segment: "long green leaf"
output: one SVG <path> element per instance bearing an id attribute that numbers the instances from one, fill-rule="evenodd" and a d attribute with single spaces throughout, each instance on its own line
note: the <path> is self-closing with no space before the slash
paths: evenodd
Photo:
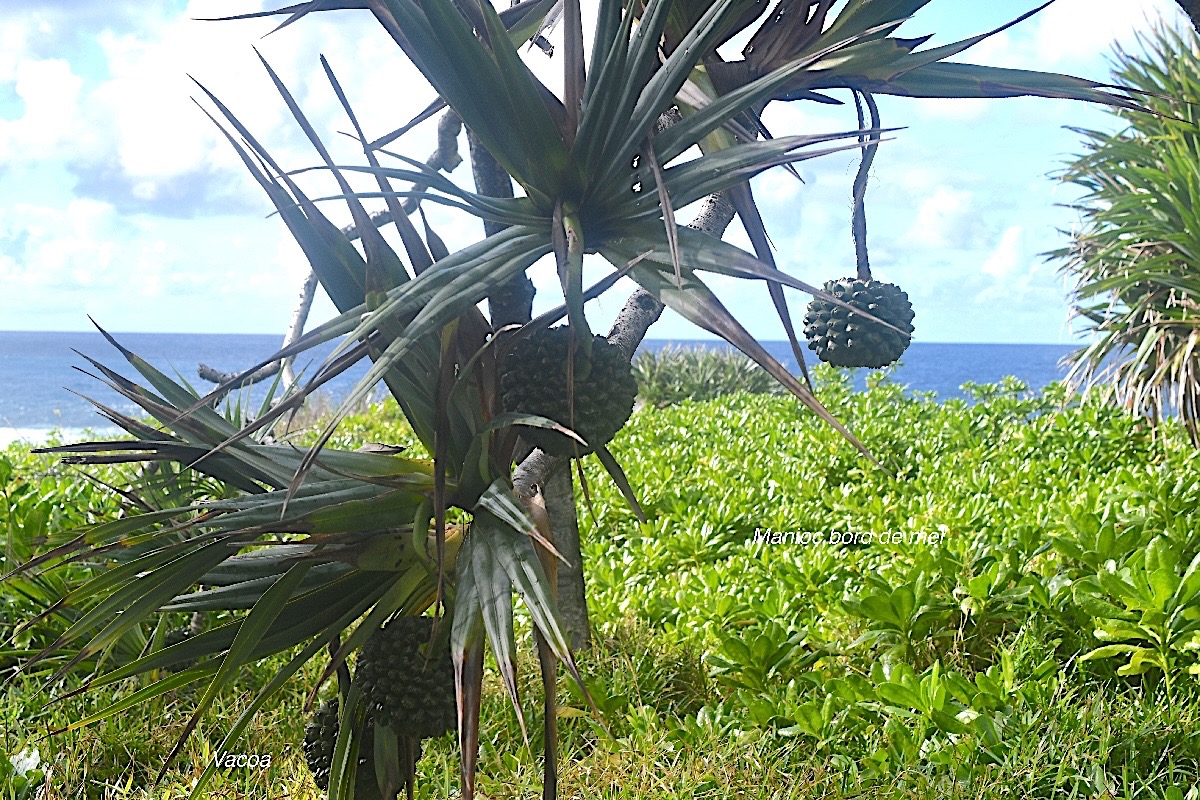
<path id="1" fill-rule="evenodd" d="M 50 679 L 51 683 L 62 677 L 76 664 L 102 651 L 127 631 L 141 623 L 146 616 L 163 605 L 184 588 L 193 584 L 206 572 L 228 555 L 228 545 L 224 542 L 214 542 L 184 555 L 148 574 L 138 578 L 107 597 L 90 610 L 60 638 L 60 642 L 67 641 L 94 627 L 103 619 L 111 619 L 77 654 Z M 114 619 L 112 613 L 119 610 Z"/>
<path id="2" fill-rule="evenodd" d="M 1067 75 L 1026 70 L 1010 69 L 950 62 L 939 62 L 914 69 L 891 80 L 869 80 L 854 82 L 854 86 L 873 93 L 926 98 L 998 98 L 1028 96 L 1081 100 L 1131 110 L 1144 110 L 1141 104 L 1105 89 L 1117 87 Z M 848 86 L 851 82 L 834 80 L 822 87 Z"/>
<path id="3" fill-rule="evenodd" d="M 822 59 L 852 47 L 861 40 L 858 36 L 831 43 L 813 53 L 794 60 L 713 100 L 657 136 L 656 146 L 664 163 L 670 162 L 706 136 L 747 109 L 776 94 L 793 79 L 809 70 Z"/>
<path id="4" fill-rule="evenodd" d="M 497 561 L 492 548 L 486 540 L 492 533 L 494 526 L 485 518 L 477 517 L 467 538 L 476 537 L 478 545 L 470 551 L 471 561 L 469 565 L 486 634 L 511 701 L 517 714 L 523 736 L 528 742 L 528 733 L 517 682 L 515 656 L 516 643 L 513 622 L 512 596 L 513 586 L 510 576 Z"/>
<path id="5" fill-rule="evenodd" d="M 336 180 L 341 190 L 348 195 L 347 202 L 366 255 L 365 275 L 375 274 L 387 289 L 410 279 L 398 257 L 386 243 L 357 198 L 353 196 L 349 185 L 316 132 L 283 82 L 265 59 L 259 54 L 260 60 L 293 117 Z M 424 270 L 432 261 L 427 249 L 405 214 L 393 215 L 393 221 L 400 233 L 403 243 L 416 271 Z M 327 63 L 322 60 L 328 76 L 353 123 L 357 128 L 357 123 Z"/>
<path id="6" fill-rule="evenodd" d="M 637 102 L 628 109 L 628 123 L 625 117 L 617 117 L 618 125 L 609 120 L 597 120 L 597 124 L 607 124 L 614 131 L 607 138 L 601 158 L 612 165 L 610 171 L 619 174 L 631 160 L 649 134 L 662 111 L 669 105 L 699 60 L 711 47 L 720 32 L 720 26 L 733 0 L 716 0 L 705 13 L 692 31 L 638 92 Z M 657 57 L 657 39 L 651 52 Z M 628 82 L 629 87 L 638 86 L 633 82 Z"/>
<path id="7" fill-rule="evenodd" d="M 356 571 L 290 599 L 280 617 L 254 650 L 254 659 L 260 659 L 291 648 L 315 636 L 326 642 L 361 615 L 384 595 L 397 578 L 383 573 L 365 573 Z M 107 686 L 152 669 L 168 666 L 183 659 L 207 658 L 224 652 L 229 648 L 240 629 L 244 618 L 238 618 L 195 635 L 179 645 L 149 654 L 106 673 L 89 684 L 88 688 Z"/>
<path id="8" fill-rule="evenodd" d="M 293 567 L 265 591 L 246 617 L 220 667 L 198 702 L 194 711 L 160 769 L 156 783 L 162 779 L 171 763 L 181 750 L 202 716 L 220 692 L 226 689 L 229 683 L 251 658 L 254 650 L 276 619 L 295 589 L 300 585 L 310 568 L 309 564 L 300 564 Z"/>
<path id="9" fill-rule="evenodd" d="M 391 367 L 406 356 L 422 338 L 441 328 L 494 292 L 514 275 L 522 272 L 549 251 L 549 246 L 536 235 L 525 235 L 518 229 L 509 229 L 484 240 L 510 239 L 491 252 L 476 256 L 473 248 L 464 249 L 444 260 L 412 282 L 392 291 L 388 300 L 375 314 L 381 316 L 417 306 L 420 310 L 401 336 L 395 338 L 377 358 L 371 368 L 344 400 L 320 434 L 317 442 L 306 455 L 292 483 L 292 490 L 298 488 L 308 468 L 314 463 L 320 448 L 333 433 L 334 426 L 360 402 Z M 364 336 L 375 323 L 369 318 L 364 324 Z"/>
<path id="10" fill-rule="evenodd" d="M 581 122 L 579 141 L 593 141 L 587 163 L 591 171 L 628 164 L 633 153 L 618 161 L 618 155 L 625 141 L 640 142 L 649 131 L 644 129 L 639 132 L 633 131 L 629 122 L 651 71 L 657 64 L 662 31 L 668 18 L 671 0 L 649 0 L 638 20 L 638 25 L 631 38 L 620 37 L 613 47 L 627 52 L 614 63 L 614 69 L 605 69 L 596 80 L 596 87 L 592 92 L 590 105 Z M 627 9 L 627 18 L 634 15 Z M 663 105 L 658 108 L 659 113 L 664 109 Z"/>
<path id="11" fill-rule="evenodd" d="M 217 749 L 218 754 L 229 752 L 232 747 L 242 736 L 249 724 L 270 698 L 274 696 L 309 660 L 324 648 L 325 643 L 318 639 L 310 644 L 280 669 L 245 708 L 231 726 Z M 218 767 L 215 761 L 206 766 L 189 796 L 190 800 L 196 800 L 202 796 Z"/>
<path id="12" fill-rule="evenodd" d="M 280 575 L 271 575 L 192 593 L 181 595 L 173 599 L 171 603 L 163 607 L 163 611 L 222 611 L 254 608 L 265 592 L 277 584 Z M 345 564 L 331 564 L 303 565 L 310 568 L 308 574 L 295 590 L 301 592 L 318 588 L 350 572 L 352 568 Z"/>
<path id="13" fill-rule="evenodd" d="M 535 202 L 548 203 L 550 195 L 569 181 L 570 157 L 528 68 L 518 58 L 507 35 L 491 37 L 491 51 L 480 42 L 457 10 L 446 0 L 428 0 L 419 8 L 410 0 L 372 0 L 372 8 L 386 29 L 405 38 L 417 57 L 414 63 L 505 169 L 522 184 Z M 486 3 L 479 6 L 490 26 L 495 13 Z M 504 66 L 514 71 L 505 74 Z"/>
<path id="14" fill-rule="evenodd" d="M 851 36 L 881 25 L 899 25 L 929 3 L 932 0 L 849 0 L 824 33 L 825 37 L 842 36 Z"/>

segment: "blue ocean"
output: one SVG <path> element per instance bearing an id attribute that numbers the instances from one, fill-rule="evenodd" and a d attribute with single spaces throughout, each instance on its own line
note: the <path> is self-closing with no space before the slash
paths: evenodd
<path id="1" fill-rule="evenodd" d="M 0 332 L 0 445 L 15 439 L 39 440 L 52 429 L 74 432 L 89 428 L 107 432 L 107 421 L 97 414 L 87 397 L 126 413 L 136 408 L 94 376 L 100 374 L 83 356 L 89 357 L 128 377 L 139 378 L 117 350 L 97 333 Z M 912 391 L 934 391 L 939 399 L 963 397 L 962 384 L 967 382 L 988 383 L 1012 374 L 1035 389 L 1062 378 L 1065 373 L 1059 362 L 1073 347 L 1064 345 L 917 343 L 910 348 L 892 376 Z M 170 376 L 182 378 L 202 392 L 212 387 L 197 377 L 197 367 L 202 363 L 223 371 L 243 370 L 270 356 L 280 345 L 279 335 L 129 333 L 114 336 L 124 346 Z M 326 385 L 334 399 L 348 391 L 366 371 L 363 364 Z M 333 348 L 332 344 L 301 355 L 296 368 L 310 374 Z M 724 344 L 710 341 L 647 340 L 642 349 L 657 350 L 667 345 L 719 347 Z M 797 367 L 786 342 L 766 342 L 767 349 L 791 370 Z M 249 403 L 259 403 L 265 389 L 260 386 L 243 399 Z M 856 370 L 855 383 L 863 388 L 867 370 Z"/>

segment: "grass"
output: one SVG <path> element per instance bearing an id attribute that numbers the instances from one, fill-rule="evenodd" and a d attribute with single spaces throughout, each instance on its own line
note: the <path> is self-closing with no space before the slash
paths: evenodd
<path id="1" fill-rule="evenodd" d="M 640 410 L 613 444 L 651 520 L 640 525 L 597 464 L 585 465 L 593 507 L 580 510 L 596 645 L 581 657 L 581 668 L 601 713 L 594 719 L 568 681 L 561 680 L 562 798 L 753 798 L 1100 797 L 1180 800 L 1200 794 L 1200 689 L 1193 674 L 1199 637 L 1185 632 L 1170 658 L 1171 693 L 1160 668 L 1130 671 L 1124 657 L 1081 659 L 1098 646 L 1096 627 L 1149 620 L 1102 572 L 1134 583 L 1149 559 L 1171 553 L 1177 580 L 1200 551 L 1200 459 L 1176 426 L 1152 431 L 1122 412 L 1092 402 L 1067 404 L 1060 389 L 1033 396 L 1017 383 L 974 388 L 976 402 L 933 403 L 883 382 L 858 395 L 831 371 L 819 374 L 821 397 L 870 447 L 885 469 L 874 468 L 789 399 L 747 393 Z M 277 661 L 244 670 L 235 690 L 220 698 L 159 788 L 148 788 L 189 714 L 187 689 L 104 724 L 62 733 L 36 743 L 50 771 L 42 798 L 183 798 L 230 722 Z M 491 674 L 484 699 L 479 787 L 490 798 L 538 797 L 541 780 L 537 669 L 529 640 L 521 646 L 520 677 L 532 741 L 527 747 L 503 688 Z M 303 699 L 320 665 L 312 663 L 279 704 L 258 716 L 239 751 L 272 755 L 269 769 L 226 771 L 209 797 L 317 798 L 300 754 Z M 14 468 L 0 510 L 10 543 L 47 508 L 46 524 L 67 525 L 81 513 L 111 513 L 109 495 L 54 466 L 9 449 Z M 5 689 L 1 750 L 12 757 L 50 729 L 65 727 L 99 707 L 105 696 L 67 697 L 45 709 L 36 686 L 18 680 Z M 419 797 L 448 797 L 457 783 L 457 751 L 450 737 L 426 744 Z M 347 420 L 338 446 L 374 441 L 411 445 L 393 405 Z M 768 544 L 754 539 L 772 530 L 822 533 L 822 542 Z M 870 543 L 830 543 L 829 531 L 872 533 Z M 1178 619 L 1200 620 L 1200 598 L 1186 598 Z M 29 612 L 26 601 L 5 595 L 10 622 Z M 1136 630 L 1123 629 L 1128 647 L 1150 647 Z M 79 684 L 70 676 L 55 692 L 63 694 Z"/>

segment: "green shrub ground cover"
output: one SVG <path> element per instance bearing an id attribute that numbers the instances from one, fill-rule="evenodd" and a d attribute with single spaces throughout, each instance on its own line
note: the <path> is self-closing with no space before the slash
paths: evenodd
<path id="1" fill-rule="evenodd" d="M 561 682 L 562 796 L 623 798 L 760 797 L 1103 797 L 1183 800 L 1200 796 L 1200 558 L 1200 458 L 1173 425 L 1155 432 L 1117 409 L 1067 400 L 1058 387 L 1033 396 L 1017 382 L 973 387 L 974 404 L 909 396 L 885 380 L 858 394 L 832 371 L 821 371 L 818 394 L 875 453 L 885 470 L 873 467 L 792 400 L 750 393 L 639 411 L 613 444 L 651 521 L 641 526 L 598 464 L 585 466 L 591 505 L 580 512 L 597 644 L 580 662 L 601 714 L 594 719 L 569 681 Z M 41 797 L 159 797 L 183 797 L 227 725 L 269 669 L 250 668 L 203 724 L 162 786 L 147 789 L 188 714 L 188 689 L 112 721 L 32 742 L 97 710 L 101 697 L 69 697 L 43 710 L 36 683 L 19 678 L 4 689 L 1 753 L 12 759 L 36 745 L 48 776 Z M 117 510 L 111 492 L 50 461 L 11 447 L 0 465 L 0 535 L 6 536 L 6 565 L 24 556 L 29 538 Z M 316 663 L 278 706 L 260 716 L 242 749 L 273 756 L 269 769 L 225 771 L 213 797 L 318 797 L 301 762 L 302 700 L 315 677 Z M 540 785 L 540 724 L 531 724 L 529 749 L 498 680 L 492 680 L 483 710 L 481 786 L 487 797 L 534 797 Z M 421 763 L 420 797 L 446 797 L 457 782 L 457 756 L 450 737 L 432 743 Z M 412 441 L 387 407 L 346 422 L 340 444 Z M 6 637 L 58 588 L 25 581 L 0 594 L 0 625 Z M 33 647 L 63 628 L 53 617 L 18 634 L 13 648 Z M 531 657 L 521 664 L 525 698 L 536 697 L 537 668 Z M 56 689 L 61 694 L 79 684 L 78 674 Z M 119 486 L 116 469 L 96 477 Z"/>

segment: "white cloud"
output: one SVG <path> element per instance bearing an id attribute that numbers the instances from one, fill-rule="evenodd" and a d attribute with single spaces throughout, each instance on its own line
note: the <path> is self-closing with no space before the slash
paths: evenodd
<path id="1" fill-rule="evenodd" d="M 753 184 L 755 200 L 761 205 L 767 205 L 784 210 L 795 208 L 798 212 L 798 206 L 804 186 L 794 175 L 781 168 L 768 171 L 755 180 Z M 804 168 L 802 163 L 799 167 Z"/>
<path id="2" fill-rule="evenodd" d="M 290 89 L 337 159 L 348 160 L 358 149 L 337 131 L 349 128 L 316 56 L 325 52 L 351 100 L 384 96 L 406 97 L 409 102 L 361 104 L 356 110 L 368 135 L 380 135 L 408 120 L 417 104 L 433 97 L 423 80 L 366 12 L 319 14 L 272 36 L 262 38 L 279 21 L 205 22 L 193 18 L 247 10 L 244 1 L 193 0 L 184 16 L 160 10 L 132 15 L 137 23 L 86 31 L 73 30 L 70 16 L 31 10 L 12 15 L 0 33 L 0 81 L 13 82 L 25 107 L 20 119 L 0 122 L 0 163 L 46 160 L 65 162 L 81 176 L 81 189 L 107 201 L 127 197 L 136 208 L 179 204 L 192 214 L 201 203 L 194 195 L 215 191 L 215 206 L 228 205 L 232 196 L 262 200 L 235 152 L 195 105 L 194 96 L 213 109 L 189 75 L 211 89 L 287 168 L 310 165 L 318 160 L 276 92 L 253 49 L 260 50 Z M 409 133 L 405 145 L 432 150 L 433 124 Z M 96 53 L 88 61 L 72 43 L 83 36 Z M 178 181 L 196 181 L 192 198 L 184 202 Z M 35 57 L 34 52 L 54 51 L 55 58 Z M 113 19 L 122 18 L 121 4 L 115 4 Z"/>
<path id="3" fill-rule="evenodd" d="M 1040 70 L 1062 71 L 1076 74 L 1091 73 L 1111 51 L 1113 42 L 1117 41 L 1128 47 L 1134 45 L 1137 31 L 1146 31 L 1161 19 L 1169 24 L 1187 23 L 1174 0 L 1143 0 L 1137 3 L 1126 0 L 1057 0 L 1025 22 L 985 40 L 954 59 L 993 66 Z"/>
<path id="4" fill-rule="evenodd" d="M 971 286 L 980 287 L 973 297 L 973 303 L 1002 312 L 1004 316 L 1014 317 L 1022 315 L 1050 319 L 1049 311 L 1056 310 L 1058 320 L 1066 320 L 1066 303 L 1061 282 L 1056 278 L 1054 266 L 1044 261 L 1037 252 L 1043 248 L 1027 240 L 1032 236 L 1019 225 L 1006 229 L 1000 241 L 980 267 L 978 278 Z M 1056 338 L 1048 327 L 1042 335 L 1047 340 Z"/>
<path id="5" fill-rule="evenodd" d="M 1001 279 L 1012 276 L 1027 263 L 1025 259 L 1026 254 L 1023 248 L 1023 227 L 1015 224 L 1004 231 L 997 245 L 983 262 L 980 269 L 983 273 Z"/>
<path id="6" fill-rule="evenodd" d="M 47 158 L 58 154 L 62 146 L 77 134 L 77 112 L 82 79 L 73 73 L 67 61 L 62 59 L 13 59 L 9 66 L 16 95 L 24 106 L 22 117 L 15 120 L 0 120 L 0 164 L 9 166 Z"/>
<path id="7" fill-rule="evenodd" d="M 1132 45 L 1134 31 L 1149 29 L 1153 22 L 1161 18 L 1169 22 L 1182 19 L 1178 7 L 1172 0 L 1144 0 L 1140 2 L 1125 0 L 1059 0 L 1030 20 L 1035 27 L 1034 46 L 1040 69 L 1051 68 L 1071 61 L 1089 59 L 1101 53 L 1108 53 L 1114 40 Z"/>
<path id="8" fill-rule="evenodd" d="M 249 10 L 247 0 L 192 0 L 184 14 L 129 1 L 60 0 L 33 11 L 6 12 L 0 31 L 0 82 L 14 85 L 24 75 L 22 119 L 0 123 L 0 152 L 58 167 L 67 178 L 32 200 L 36 185 L 17 186 L 22 170 L 0 175 L 0 274 L 14 290 L 0 299 L 0 316 L 9 327 L 45 327 L 38 306 L 70 305 L 54 326 L 86 326 L 85 307 L 113 328 L 281 331 L 306 263 L 278 219 L 262 220 L 270 207 L 233 152 L 189 98 L 200 93 L 186 76 L 191 73 L 219 95 L 288 169 L 317 162 L 251 49 L 259 46 L 339 159 L 361 161 L 352 142 L 336 132 L 349 129 L 316 59 L 320 51 L 328 56 L 370 136 L 401 125 L 434 95 L 366 11 L 317 14 L 263 39 L 278 20 L 206 24 L 187 19 Z M 1032 160 L 1043 157 L 1035 137 L 1017 135 L 1016 120 L 1029 124 L 1029 107 L 1015 101 L 1013 113 L 991 114 L 1009 101 L 932 101 L 884 98 L 885 124 L 913 124 L 880 150 L 867 198 L 872 260 L 881 276 L 895 275 L 915 297 L 926 297 L 922 330 L 938 330 L 934 318 L 954 318 L 964 299 L 991 291 L 988 302 L 1052 305 L 1062 297 L 1030 263 L 1045 211 L 1003 166 L 1013 161 L 966 145 L 983 140 Z M 815 284 L 846 271 L 853 262 L 848 203 L 857 154 L 841 154 L 799 164 L 806 185 L 776 169 L 754 183 L 781 267 Z M 1060 0 L 1037 17 L 964 53 L 961 60 L 1092 75 L 1112 35 L 1140 26 L 1145 7 L 1177 15 L 1172 0 L 1143 3 Z M 765 121 L 777 135 L 852 129 L 854 108 L 792 103 L 771 105 Z M 734 283 L 729 307 L 761 336 L 778 337 L 760 285 Z M 431 221 L 452 248 L 479 237 L 480 224 L 431 207 Z M 411 132 L 394 149 L 421 158 L 433 150 L 433 123 Z M 552 259 L 531 270 L 547 306 L 560 294 Z M 589 308 L 599 330 L 625 299 L 623 286 Z M 553 86 L 561 80 L 561 60 L 528 55 L 535 72 Z M 694 326 L 665 322 L 655 335 L 697 335 Z M 121 310 L 130 296 L 146 300 L 141 321 Z M 328 181 L 313 173 L 299 178 L 318 195 L 330 188 Z M 1044 123 L 1050 128 L 1069 121 L 1047 100 Z M 90 29 L 65 30 L 86 4 Z M 343 208 L 328 203 L 324 209 L 337 225 L 350 221 Z M 958 322 L 948 337 L 969 337 L 968 325 Z M 936 2 L 924 16 L 940 31 Z M 748 247 L 735 223 L 729 239 Z M 469 185 L 466 164 L 452 177 Z"/>
<path id="9" fill-rule="evenodd" d="M 357 146 L 337 132 L 350 127 L 317 60 L 318 53 L 326 52 L 369 137 L 401 125 L 434 95 L 367 12 L 321 14 L 262 40 L 278 20 L 218 23 L 189 19 L 248 10 L 244 1 L 196 0 L 184 15 L 162 9 L 123 15 L 119 2 L 90 30 L 70 31 L 71 16 L 46 9 L 7 14 L 0 32 L 0 81 L 16 84 L 19 118 L 0 122 L 0 273 L 10 290 L 0 301 L 0 316 L 8 327 L 75 329 L 87 323 L 84 311 L 96 313 L 115 329 L 272 330 L 283 325 L 306 262 L 292 243 L 273 260 L 265 250 L 290 237 L 280 219 L 263 220 L 271 205 L 228 143 L 190 98 L 203 95 L 187 76 L 192 73 L 232 109 L 286 169 L 313 165 L 320 160 L 291 117 L 252 48 L 257 47 L 278 72 L 339 162 L 362 163 Z M 433 150 L 433 122 L 408 133 L 398 149 L 423 156 Z M 335 193 L 328 176 L 316 173 L 297 178 L 313 196 Z M 454 248 L 463 243 L 440 209 L 430 209 L 431 219 Z M 350 222 L 343 205 L 322 206 L 337 225 Z M 132 313 L 129 299 L 154 300 Z M 465 167 L 458 169 L 456 179 L 471 179 Z M 362 102 L 384 96 L 397 102 Z M 83 39 L 90 55 L 73 45 Z"/>
<path id="10" fill-rule="evenodd" d="M 9 207 L 1 234 L 7 240 L 20 243 L 13 254 L 0 255 L 0 274 L 6 287 L 5 297 L 9 303 L 20 303 L 22 297 L 104 285 L 111 282 L 115 246 L 106 234 L 115 221 L 112 207 L 104 203 L 83 199 L 72 200 L 63 210 L 37 206 L 19 205 Z"/>
<path id="11" fill-rule="evenodd" d="M 0 27 L 0 81 L 13 81 L 16 71 L 16 67 L 22 54 L 26 51 L 27 26 L 17 21 L 9 21 Z"/>
<path id="12" fill-rule="evenodd" d="M 909 239 L 913 244 L 930 248 L 959 247 L 969 245 L 969 233 L 975 226 L 979 210 L 975 207 L 974 194 L 948 185 L 941 185 L 928 194 L 917 208 L 915 220 L 909 232 Z"/>
<path id="13" fill-rule="evenodd" d="M 360 49 L 363 61 L 333 58 L 350 74 L 343 76 L 352 91 L 366 75 L 368 63 L 387 63 L 368 40 L 352 47 L 347 25 L 318 22 L 300 36 L 301 26 L 259 42 L 263 25 L 251 23 L 211 23 L 177 18 L 145 31 L 100 36 L 111 77 L 93 92 L 90 111 L 103 133 L 88 156 L 94 159 L 112 158 L 140 196 L 154 198 L 158 183 L 200 172 L 221 170 L 250 189 L 251 184 L 235 152 L 191 100 L 197 96 L 208 109 L 213 107 L 187 76 L 192 75 L 215 93 L 269 150 L 287 166 L 313 163 L 315 154 L 302 139 L 252 48 L 257 46 L 287 84 L 293 85 L 307 115 L 327 139 L 336 139 L 330 130 L 335 106 L 324 77 L 315 75 L 314 37 L 325 36 L 321 46 L 334 54 Z M 347 149 L 343 142 L 329 141 L 331 148 L 343 154 Z M 194 12 L 212 14 L 219 10 L 205 7 Z M 371 124 L 378 120 L 364 114 Z"/>

